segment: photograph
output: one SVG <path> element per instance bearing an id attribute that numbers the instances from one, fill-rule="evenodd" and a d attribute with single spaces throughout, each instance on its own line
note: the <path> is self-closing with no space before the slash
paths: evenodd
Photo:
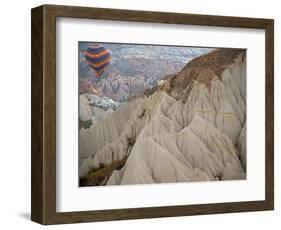
<path id="1" fill-rule="evenodd" d="M 208 181 L 241 180 L 246 178 L 246 49 L 139 44 L 111 43 L 80 41 L 78 45 L 79 117 L 79 186 L 97 186 L 143 184 Z"/>
<path id="2" fill-rule="evenodd" d="M 276 21 L 273 17 L 256 15 L 239 10 L 231 13 L 220 8 L 220 12 L 193 11 L 178 4 L 178 10 L 144 10 L 147 8 L 124 8 L 119 4 L 118 8 L 45 4 L 31 9 L 31 108 L 28 113 L 31 117 L 31 154 L 30 163 L 31 206 L 30 220 L 45 225 L 160 218 L 215 214 L 231 214 L 259 211 L 271 211 L 275 210 L 274 183 L 275 100 L 274 95 L 274 34 Z M 233 227 L 237 221 L 230 224 L 228 219 L 227 224 Z M 248 221 L 249 227 L 254 221 Z M 10 129 L 12 134 L 17 133 Z"/>

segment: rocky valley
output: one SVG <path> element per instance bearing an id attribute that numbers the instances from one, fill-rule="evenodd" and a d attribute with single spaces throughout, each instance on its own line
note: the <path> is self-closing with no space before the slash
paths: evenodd
<path id="1" fill-rule="evenodd" d="M 246 73 L 246 51 L 239 49 L 216 49 L 197 55 L 185 63 L 179 58 L 174 58 L 178 64 L 173 64 L 173 68 L 164 62 L 173 62 L 169 58 L 158 60 L 151 67 L 148 60 L 140 62 L 135 59 L 129 58 L 128 63 L 136 69 L 144 69 L 148 72 L 130 76 L 124 77 L 124 71 L 107 72 L 112 76 L 98 82 L 93 82 L 90 78 L 84 77 L 80 89 L 80 123 L 79 146 L 79 168 L 80 186 L 165 183 L 182 182 L 234 180 L 246 178 Z M 149 72 L 155 69 L 155 75 L 149 76 Z M 166 67 L 162 68 L 154 68 L 158 65 Z M 140 56 L 136 58 L 146 58 Z"/>

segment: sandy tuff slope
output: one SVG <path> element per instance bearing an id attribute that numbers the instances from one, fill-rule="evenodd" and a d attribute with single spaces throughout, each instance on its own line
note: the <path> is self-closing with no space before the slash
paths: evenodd
<path id="1" fill-rule="evenodd" d="M 114 112 L 107 115 L 104 119 L 87 129 L 80 129 L 80 178 L 87 178 L 85 185 L 115 184 L 127 184 L 177 182 L 211 180 L 244 179 L 246 175 L 246 74 L 245 52 L 240 50 L 219 49 L 193 60 L 177 75 L 166 81 L 162 87 L 151 95 L 136 98 L 121 106 Z"/>

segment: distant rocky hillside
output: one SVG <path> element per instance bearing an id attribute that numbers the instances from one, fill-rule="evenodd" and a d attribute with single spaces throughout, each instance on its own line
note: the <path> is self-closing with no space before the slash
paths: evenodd
<path id="1" fill-rule="evenodd" d="M 80 48 L 79 77 L 80 81 L 87 80 L 93 84 L 93 87 L 100 91 L 101 95 L 109 97 L 119 102 L 125 101 L 129 98 L 134 96 L 145 90 L 155 87 L 160 80 L 165 76 L 169 74 L 174 74 L 181 70 L 185 65 L 188 62 L 194 58 L 211 51 L 213 49 L 203 48 L 177 47 L 159 46 L 116 44 L 110 44 L 106 43 L 105 46 L 110 49 L 112 57 L 111 62 L 107 69 L 100 79 L 96 78 L 94 73 L 85 61 L 84 52 L 91 43 L 80 43 Z"/>
<path id="2" fill-rule="evenodd" d="M 240 179 L 246 179 L 246 62 L 246 50 L 218 49 L 192 60 L 177 74 L 169 78 L 148 94 L 142 94 L 121 105 L 88 128 L 80 130 L 80 168 L 79 172 L 80 178 L 80 185 L 110 185 L 160 183 L 199 181 L 210 181 Z"/>
<path id="3" fill-rule="evenodd" d="M 151 87 L 143 76 L 133 77 L 131 76 L 125 77 L 119 74 L 117 74 L 109 78 L 101 80 L 100 82 L 96 84 L 96 86 L 102 93 L 104 95 L 113 99 L 113 100 L 122 102 L 126 101 L 131 97 L 147 89 L 151 88 Z"/>

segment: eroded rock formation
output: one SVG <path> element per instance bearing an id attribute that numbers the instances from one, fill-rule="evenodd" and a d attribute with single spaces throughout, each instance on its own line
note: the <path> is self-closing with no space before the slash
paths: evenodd
<path id="1" fill-rule="evenodd" d="M 180 73 L 170 78 L 160 87 L 149 95 L 144 95 L 137 97 L 122 105 L 99 121 L 94 123 L 89 129 L 80 129 L 80 168 L 79 172 L 80 178 L 88 178 L 91 173 L 95 179 L 98 174 L 100 183 L 82 183 L 82 185 L 101 185 L 159 183 L 197 181 L 244 179 L 246 175 L 246 73 L 245 50 L 219 49 L 194 59 L 186 65 Z M 89 111 L 86 105 L 82 113 L 87 115 Z"/>

